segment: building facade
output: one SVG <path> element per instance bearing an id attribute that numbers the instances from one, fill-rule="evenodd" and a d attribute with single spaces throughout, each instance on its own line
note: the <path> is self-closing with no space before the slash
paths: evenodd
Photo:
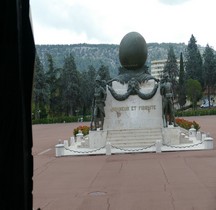
<path id="1" fill-rule="evenodd" d="M 163 60 L 157 60 L 151 61 L 151 75 L 158 79 L 161 79 L 163 75 L 163 71 L 166 63 L 168 61 L 165 59 Z M 177 60 L 178 67 L 180 64 L 180 60 Z"/>

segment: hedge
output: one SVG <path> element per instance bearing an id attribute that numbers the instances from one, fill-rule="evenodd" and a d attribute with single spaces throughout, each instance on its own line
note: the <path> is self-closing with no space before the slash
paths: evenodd
<path id="1" fill-rule="evenodd" d="M 85 117 L 77 116 L 66 116 L 62 117 L 48 118 L 37 119 L 33 119 L 32 121 L 32 124 L 45 124 L 62 123 L 79 122 L 81 122 L 81 118 L 83 118 L 82 121 L 85 122 L 89 122 L 91 120 L 91 116 L 83 116 Z"/>
<path id="2" fill-rule="evenodd" d="M 216 108 L 212 108 L 208 109 L 204 109 L 190 110 L 180 111 L 176 111 L 175 115 L 176 117 L 189 116 L 197 116 L 212 115 L 216 115 Z"/>

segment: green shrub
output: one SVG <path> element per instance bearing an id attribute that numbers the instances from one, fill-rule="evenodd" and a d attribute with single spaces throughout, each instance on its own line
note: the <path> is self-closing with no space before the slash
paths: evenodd
<path id="1" fill-rule="evenodd" d="M 179 111 L 181 110 L 176 111 L 175 115 L 178 117 L 189 116 L 197 116 L 212 115 L 216 115 L 216 108 L 212 108 L 208 109 L 201 109 L 193 110 L 189 110 Z"/>
<path id="2" fill-rule="evenodd" d="M 80 116 L 64 116 L 62 117 L 46 118 L 38 119 L 34 119 L 32 120 L 32 124 L 48 124 L 59 123 L 63 123 L 78 122 L 78 119 L 80 119 Z M 85 117 L 84 116 L 83 121 L 87 121 L 86 122 L 90 121 L 88 117 Z"/>

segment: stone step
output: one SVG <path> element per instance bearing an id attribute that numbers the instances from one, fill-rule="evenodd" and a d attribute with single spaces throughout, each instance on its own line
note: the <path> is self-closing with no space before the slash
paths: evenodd
<path id="1" fill-rule="evenodd" d="M 154 136 L 156 137 L 148 138 L 126 138 L 128 137 L 124 138 L 107 138 L 107 141 L 112 142 L 117 142 L 115 143 L 120 142 L 130 142 L 128 143 L 133 142 L 131 143 L 136 142 L 150 142 L 158 140 L 160 140 L 163 138 L 160 136 Z"/>
<path id="2" fill-rule="evenodd" d="M 137 143 L 127 144 L 129 143 L 122 144 L 124 143 L 119 144 L 115 143 L 111 143 L 112 146 L 122 148 L 137 148 L 144 147 L 148 146 L 153 145 L 156 143 L 154 142 L 142 142 L 141 143 Z"/>
<path id="3" fill-rule="evenodd" d="M 161 130 L 152 130 L 151 132 L 147 131 L 142 131 L 144 130 L 138 131 L 140 130 L 135 130 L 127 131 L 121 130 L 119 131 L 108 131 L 108 137 L 111 136 L 136 136 L 134 135 L 139 136 L 146 136 L 161 135 Z"/>
<path id="4" fill-rule="evenodd" d="M 108 132 L 108 136 L 111 135 L 135 135 L 133 134 L 141 135 L 146 134 L 144 135 L 148 135 L 157 134 L 155 133 L 161 134 L 161 129 L 144 129 L 146 130 L 142 129 L 132 129 L 128 130 L 109 130 Z"/>
<path id="5" fill-rule="evenodd" d="M 119 137 L 115 136 L 110 136 L 107 138 L 108 140 L 117 141 L 133 141 L 131 142 L 136 141 L 146 141 L 150 140 L 149 141 L 157 139 L 161 139 L 162 137 L 161 135 L 157 134 L 158 135 L 146 136 L 117 136 Z"/>
<path id="6" fill-rule="evenodd" d="M 127 129 L 123 130 L 125 129 L 119 130 L 108 130 L 108 133 L 129 133 L 133 132 L 142 133 L 146 133 L 157 132 L 161 132 L 161 128 L 156 128 L 152 129 Z"/>
<path id="7" fill-rule="evenodd" d="M 118 133 L 120 134 L 108 134 L 107 137 L 110 138 L 145 138 L 143 139 L 148 138 L 153 138 L 159 136 L 161 136 L 161 133 L 149 133 L 151 134 L 143 133 L 136 133 L 124 134 Z"/>
<path id="8" fill-rule="evenodd" d="M 162 133 L 161 128 L 158 128 L 154 129 L 140 129 L 120 130 L 109 130 L 107 134 L 107 141 L 111 143 L 113 145 L 119 147 L 143 147 L 154 144 L 156 141 L 157 140 L 162 140 Z"/>

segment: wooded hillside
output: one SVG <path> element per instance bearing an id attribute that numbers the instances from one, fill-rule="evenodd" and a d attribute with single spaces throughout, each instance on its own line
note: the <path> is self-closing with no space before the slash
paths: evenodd
<path id="1" fill-rule="evenodd" d="M 45 70 L 48 68 L 47 53 L 51 54 L 55 65 L 58 68 L 62 68 L 64 59 L 64 57 L 70 53 L 74 56 L 76 65 L 78 71 L 83 71 L 88 69 L 88 66 L 92 65 L 96 69 L 100 68 L 102 64 L 108 67 L 110 72 L 110 75 L 113 76 L 117 75 L 120 64 L 118 55 L 119 51 L 119 45 L 109 44 L 73 44 L 71 45 L 36 45 L 36 49 L 39 57 L 43 65 Z M 146 64 L 150 67 L 151 61 L 155 60 L 166 59 L 168 51 L 170 45 L 172 45 L 177 59 L 180 59 L 180 53 L 182 52 L 184 57 L 184 52 L 187 45 L 183 43 L 148 43 L 148 56 Z M 200 47 L 201 55 L 205 47 Z"/>

